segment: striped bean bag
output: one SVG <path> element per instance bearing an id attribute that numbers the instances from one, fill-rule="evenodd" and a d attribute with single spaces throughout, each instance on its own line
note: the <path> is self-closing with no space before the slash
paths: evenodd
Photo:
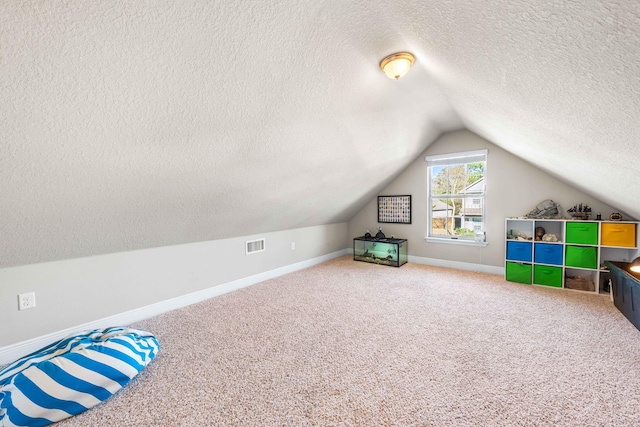
<path id="1" fill-rule="evenodd" d="M 70 336 L 22 358 L 0 370 L 0 427 L 19 426 L 44 426 L 61 420 L 89 409 L 104 401 L 122 388 L 145 367 L 155 356 L 159 349 L 159 344 L 155 337 L 149 332 L 121 327 L 114 327 L 101 330 L 94 330 Z"/>

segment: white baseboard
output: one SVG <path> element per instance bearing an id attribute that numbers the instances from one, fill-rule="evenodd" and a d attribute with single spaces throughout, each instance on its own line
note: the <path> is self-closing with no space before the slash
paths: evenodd
<path id="1" fill-rule="evenodd" d="M 20 342 L 0 348 L 0 366 L 8 364 L 43 347 L 79 331 L 125 325 L 209 299 L 239 289 L 312 266 L 347 254 L 347 248 L 335 252 L 247 277 L 199 291 L 156 303 L 76 326 Z"/>
<path id="2" fill-rule="evenodd" d="M 501 275 L 505 276 L 505 268 L 501 267 L 461 262 L 414 256 L 409 255 L 407 258 L 408 262 L 419 264 L 435 266 L 470 271 Z M 353 255 L 353 248 L 346 249 L 346 253 Z"/>
<path id="3" fill-rule="evenodd" d="M 431 258 L 412 256 L 408 256 L 408 262 L 419 264 L 463 270 L 470 271 L 501 275 L 504 276 L 505 272 L 505 268 L 496 266 L 477 264 L 455 261 L 451 261 Z"/>

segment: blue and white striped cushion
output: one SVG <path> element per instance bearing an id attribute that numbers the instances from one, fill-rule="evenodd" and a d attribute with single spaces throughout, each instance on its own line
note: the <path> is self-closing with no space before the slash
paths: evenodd
<path id="1" fill-rule="evenodd" d="M 122 388 L 145 367 L 155 356 L 159 349 L 158 340 L 149 332 L 121 327 L 113 327 L 102 330 L 94 330 L 71 336 L 48 346 L 14 362 L 0 371 L 0 427 L 19 426 L 44 426 L 61 420 L 89 409 L 104 401 Z"/>

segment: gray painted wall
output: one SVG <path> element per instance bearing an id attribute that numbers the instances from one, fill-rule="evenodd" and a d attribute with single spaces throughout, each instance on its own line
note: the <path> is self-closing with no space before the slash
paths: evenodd
<path id="1" fill-rule="evenodd" d="M 594 213 L 600 211 L 604 218 L 618 210 L 593 198 L 537 168 L 533 158 L 530 164 L 518 158 L 472 132 L 464 130 L 444 134 L 436 141 L 390 184 L 381 191 L 380 195 L 412 194 L 412 224 L 377 224 L 377 198 L 373 199 L 349 221 L 349 233 L 351 237 L 362 236 L 368 229 L 374 233 L 379 226 L 387 236 L 392 235 L 408 239 L 408 254 L 412 256 L 491 266 L 502 267 L 504 263 L 504 223 L 505 217 L 526 215 L 543 199 L 551 199 L 560 204 L 563 212 L 577 203 L 585 203 L 593 207 Z M 488 148 L 488 158 L 486 179 L 486 238 L 488 245 L 483 247 L 427 242 L 423 239 L 427 234 L 427 187 L 428 177 L 425 156 L 475 150 Z M 590 165 L 583 165 L 587 170 Z M 624 213 L 626 219 L 631 219 Z"/>
<path id="2" fill-rule="evenodd" d="M 539 201 L 549 198 L 559 202 L 564 210 L 576 203 L 587 203 L 606 217 L 616 209 L 592 198 L 510 154 L 468 130 L 446 133 L 436 141 L 390 184 L 381 191 L 381 195 L 409 194 L 413 196 L 413 223 L 408 225 L 377 224 L 377 197 L 373 199 L 347 223 L 332 224 L 226 239 L 140 250 L 0 269 L 3 296 L 0 300 L 0 324 L 14 326 L 0 328 L 0 348 L 9 345 L 170 299 L 222 285 L 243 278 L 349 248 L 353 237 L 361 235 L 368 229 L 374 231 L 380 225 L 385 233 L 409 239 L 409 256 L 502 267 L 504 255 L 504 217 L 527 214 Z M 487 248 L 424 242 L 427 231 L 427 170 L 424 156 L 480 149 L 488 148 L 487 185 Z M 32 291 L 36 293 L 37 308 L 25 311 L 17 311 L 17 294 Z M 267 251 L 247 256 L 244 252 L 245 240 L 266 237 Z M 296 242 L 296 249 L 291 251 L 291 242 Z"/>
<path id="3" fill-rule="evenodd" d="M 346 222 L 234 238 L 126 252 L 0 269 L 2 296 L 0 303 L 0 349 L 5 346 L 87 323 L 124 312 L 228 283 L 240 279 L 343 250 L 349 246 Z M 18 311 L 17 295 L 32 291 L 36 293 L 36 308 Z M 249 255 L 245 255 L 245 241 L 265 237 L 266 251 Z M 295 242 L 295 250 L 291 250 L 291 242 Z"/>

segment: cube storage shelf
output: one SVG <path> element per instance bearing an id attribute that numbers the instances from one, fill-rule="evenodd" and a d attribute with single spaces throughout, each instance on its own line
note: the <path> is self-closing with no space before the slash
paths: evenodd
<path id="1" fill-rule="evenodd" d="M 369 238 L 363 236 L 354 238 L 353 243 L 354 260 L 391 266 L 400 267 L 407 262 L 407 240 L 390 238 L 380 239 L 373 237 Z"/>
<path id="2" fill-rule="evenodd" d="M 638 221 L 591 221 L 559 219 L 506 218 L 505 223 L 506 244 L 505 249 L 505 280 L 513 282 L 531 284 L 606 294 L 610 293 L 609 284 L 609 271 L 604 261 L 629 262 L 638 256 L 640 244 L 638 240 Z M 536 230 L 540 227 L 544 228 L 545 234 L 554 234 L 557 238 L 557 242 L 535 240 Z"/>

